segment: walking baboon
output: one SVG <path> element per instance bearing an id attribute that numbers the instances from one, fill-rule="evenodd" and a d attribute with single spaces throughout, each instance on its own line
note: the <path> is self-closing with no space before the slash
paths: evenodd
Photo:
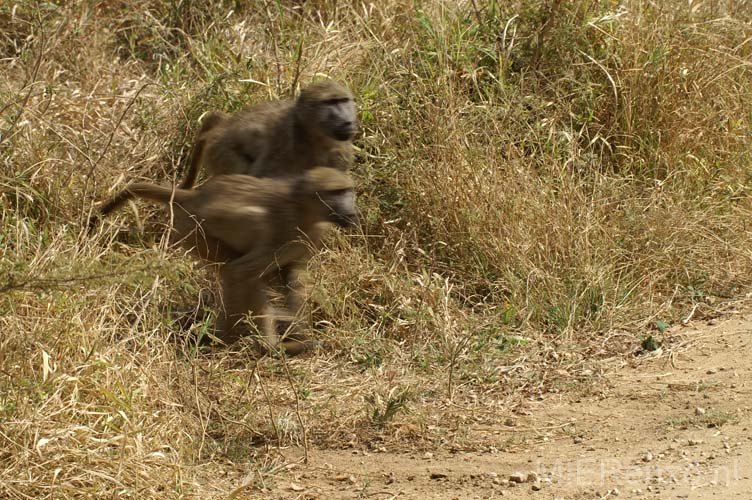
<path id="1" fill-rule="evenodd" d="M 258 178 L 246 175 L 216 175 L 196 190 L 175 189 L 143 182 L 135 183 L 123 190 L 133 197 L 145 198 L 163 203 L 174 203 L 172 239 L 192 248 L 199 256 L 210 261 L 223 263 L 219 272 L 223 289 L 224 310 L 220 316 L 220 339 L 229 344 L 246 332 L 241 320 L 248 314 L 264 336 L 268 347 L 276 347 L 279 339 L 268 301 L 265 280 L 271 274 L 281 271 L 286 280 L 286 301 L 291 315 L 297 314 L 301 304 L 301 290 L 296 270 L 310 258 L 312 248 L 317 246 L 324 230 L 323 221 L 346 227 L 358 224 L 352 178 L 336 168 L 316 167 L 289 179 Z M 295 355 L 308 347 L 303 341 L 294 340 L 281 346 Z M 106 206 L 114 207 L 112 200 Z"/>
<path id="2" fill-rule="evenodd" d="M 229 116 L 222 113 L 212 113 L 205 119 L 197 136 L 188 173 L 180 188 L 189 189 L 194 185 L 200 166 L 204 165 L 209 175 L 232 174 L 242 174 L 260 177 L 284 177 L 297 174 L 321 164 L 345 170 L 351 165 L 353 157 L 352 141 L 358 129 L 355 104 L 351 92 L 341 84 L 330 80 L 313 84 L 303 89 L 297 99 L 262 103 Z"/>

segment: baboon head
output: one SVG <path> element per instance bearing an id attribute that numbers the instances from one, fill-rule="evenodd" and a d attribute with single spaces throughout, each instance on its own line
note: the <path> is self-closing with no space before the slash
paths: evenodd
<path id="1" fill-rule="evenodd" d="M 296 117 L 298 121 L 312 131 L 316 131 L 338 141 L 351 141 L 358 130 L 355 104 L 352 94 L 344 85 L 331 80 L 313 84 L 303 89 L 296 102 Z"/>
<path id="2" fill-rule="evenodd" d="M 301 195 L 308 200 L 312 210 L 317 211 L 318 217 L 322 220 L 333 223 L 341 227 L 357 227 L 359 223 L 359 217 L 355 202 L 354 182 L 348 174 L 337 169 L 325 167 L 318 167 L 308 170 L 302 180 Z"/>

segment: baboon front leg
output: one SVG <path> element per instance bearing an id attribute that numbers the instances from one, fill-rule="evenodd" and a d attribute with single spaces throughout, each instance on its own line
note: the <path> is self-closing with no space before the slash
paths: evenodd
<path id="1" fill-rule="evenodd" d="M 310 338 L 301 331 L 301 326 L 310 323 L 305 306 L 306 287 L 302 279 L 303 267 L 301 263 L 293 263 L 280 269 L 280 273 L 284 287 L 286 307 L 290 316 L 290 321 L 278 323 L 284 329 L 278 334 L 285 335 L 279 345 L 289 355 L 297 355 L 317 347 L 319 342 Z"/>

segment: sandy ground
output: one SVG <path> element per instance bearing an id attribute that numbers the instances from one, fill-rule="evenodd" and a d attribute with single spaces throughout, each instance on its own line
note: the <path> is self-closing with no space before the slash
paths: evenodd
<path id="1" fill-rule="evenodd" d="M 470 452 L 442 448 L 432 452 L 372 452 L 362 449 L 338 450 L 310 450 L 310 463 L 294 468 L 276 480 L 264 494 L 264 498 L 371 499 L 603 499 L 607 498 L 752 499 L 752 314 L 737 314 L 729 319 L 680 327 L 672 333 L 680 339 L 669 352 L 611 364 L 596 376 L 595 390 L 571 390 L 532 404 L 529 417 L 512 431 L 500 421 L 498 429 L 489 428 L 474 430 L 491 436 L 508 433 L 523 445 L 505 447 L 503 451 Z M 519 473 L 521 484 L 509 479 Z"/>

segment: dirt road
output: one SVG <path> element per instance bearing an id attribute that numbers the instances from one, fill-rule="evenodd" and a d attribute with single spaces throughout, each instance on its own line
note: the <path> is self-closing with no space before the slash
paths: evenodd
<path id="1" fill-rule="evenodd" d="M 675 344 L 663 353 L 607 364 L 590 391 L 571 390 L 532 404 L 530 416 L 514 432 L 503 426 L 474 432 L 505 433 L 522 445 L 480 453 L 439 448 L 436 452 L 411 453 L 352 450 L 310 450 L 310 465 L 293 469 L 286 477 L 281 477 L 267 493 L 269 498 L 374 499 L 567 499 L 643 498 L 678 499 L 752 499 L 752 314 L 738 314 L 722 321 L 696 324 L 674 330 Z"/>

